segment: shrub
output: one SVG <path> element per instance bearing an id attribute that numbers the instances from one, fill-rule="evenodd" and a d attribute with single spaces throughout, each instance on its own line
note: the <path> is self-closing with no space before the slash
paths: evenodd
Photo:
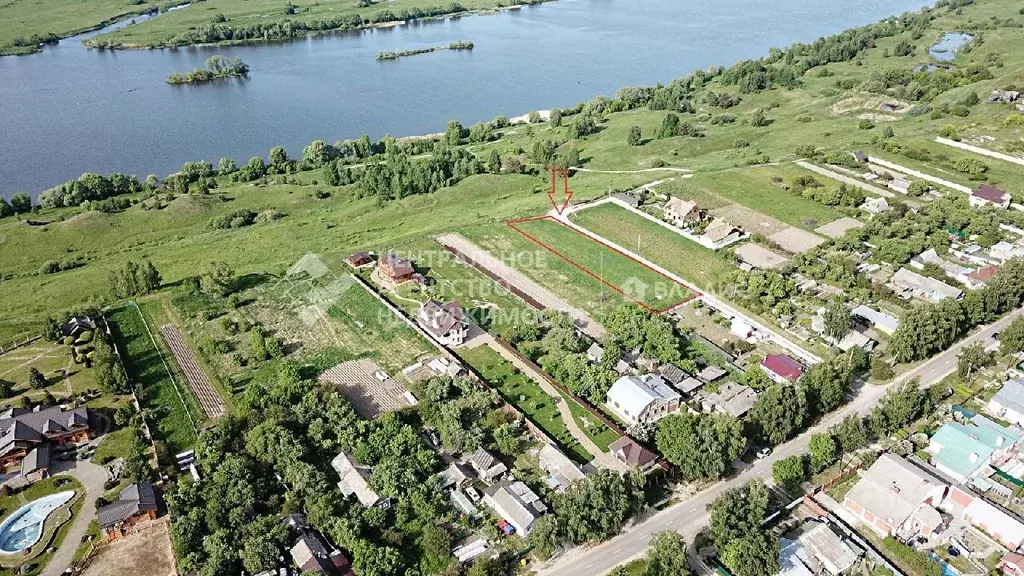
<path id="1" fill-rule="evenodd" d="M 858 124 L 858 130 L 869 130 L 875 127 L 875 125 L 873 121 L 866 119 L 862 119 Z"/>

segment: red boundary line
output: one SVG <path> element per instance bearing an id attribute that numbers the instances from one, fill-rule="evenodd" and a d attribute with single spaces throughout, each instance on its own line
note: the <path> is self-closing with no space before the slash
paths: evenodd
<path id="1" fill-rule="evenodd" d="M 614 247 L 580 232 L 572 227 L 548 215 L 540 216 L 515 220 L 506 222 L 508 226 L 531 241 L 537 244 L 618 293 L 649 311 L 656 314 L 662 314 L 678 308 L 700 297 L 701 293 L 669 277 L 661 272 Z M 539 221 L 541 220 L 550 220 L 574 232 L 579 235 L 620 255 L 631 260 L 675 284 L 684 288 L 694 294 L 694 296 L 660 310 L 656 310 L 647 304 L 626 293 L 621 289 L 600 276 L 559 252 L 547 244 L 534 237 L 517 227 L 516 224 Z"/>

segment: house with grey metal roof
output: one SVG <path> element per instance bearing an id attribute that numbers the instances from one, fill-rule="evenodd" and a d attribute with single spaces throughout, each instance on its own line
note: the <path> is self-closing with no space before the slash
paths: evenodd
<path id="1" fill-rule="evenodd" d="M 619 378 L 608 391 L 605 402 L 611 412 L 629 424 L 654 422 L 679 410 L 681 401 L 681 394 L 667 384 L 661 376 L 654 374 L 648 374 L 640 376 L 629 375 Z"/>
<path id="2" fill-rule="evenodd" d="M 1017 379 L 1007 381 L 999 391 L 990 400 L 988 404 L 988 411 L 994 416 L 1018 426 L 1024 425 L 1024 380 Z"/>
<path id="3" fill-rule="evenodd" d="M 370 487 L 369 482 L 372 472 L 371 468 L 360 463 L 353 457 L 341 451 L 332 461 L 331 465 L 341 479 L 338 483 L 339 490 L 346 496 L 354 496 L 365 507 L 373 507 L 386 501 Z"/>
<path id="4" fill-rule="evenodd" d="M 541 516 L 547 512 L 547 506 L 530 488 L 520 481 L 510 481 L 506 480 L 493 485 L 484 490 L 483 502 L 499 516 L 514 528 L 521 537 L 527 537 L 533 525 Z"/>
<path id="5" fill-rule="evenodd" d="M 127 487 L 121 492 L 118 499 L 97 509 L 96 514 L 98 523 L 107 541 L 115 540 L 128 533 L 132 527 L 142 521 L 156 519 L 158 507 L 153 485 L 147 482 L 138 482 Z"/>
<path id="6" fill-rule="evenodd" d="M 36 449 L 45 443 L 50 449 L 73 445 L 88 441 L 95 427 L 95 421 L 89 410 L 83 407 L 66 410 L 58 405 L 51 407 L 38 407 L 34 409 L 10 408 L 0 413 L 0 466 L 5 471 L 9 471 L 16 466 L 22 470 L 22 460 L 35 450 L 36 452 L 29 463 L 30 469 L 41 470 L 40 463 L 49 463 L 49 451 L 41 452 Z"/>
<path id="7" fill-rule="evenodd" d="M 866 306 L 861 305 L 854 308 L 851 312 L 852 316 L 860 319 L 869 324 L 874 328 L 890 335 L 898 329 L 899 321 L 896 317 Z"/>
<path id="8" fill-rule="evenodd" d="M 469 456 L 469 463 L 479 476 L 482 479 L 489 482 L 495 480 L 507 471 L 507 467 L 488 451 L 480 446 L 474 453 Z"/>
<path id="9" fill-rule="evenodd" d="M 898 456 L 886 453 L 881 456 L 870 468 L 863 472 L 859 481 L 846 495 L 843 504 L 852 513 L 866 526 L 881 536 L 893 535 L 907 540 L 919 536 L 928 538 L 942 527 L 945 522 L 937 509 L 949 489 L 949 485 L 938 477 Z"/>
<path id="10" fill-rule="evenodd" d="M 901 268 L 891 278 L 889 283 L 896 293 L 904 298 L 917 298 L 933 302 L 937 302 L 947 298 L 954 299 L 961 299 L 964 291 L 936 279 L 920 275 L 906 268 Z"/>

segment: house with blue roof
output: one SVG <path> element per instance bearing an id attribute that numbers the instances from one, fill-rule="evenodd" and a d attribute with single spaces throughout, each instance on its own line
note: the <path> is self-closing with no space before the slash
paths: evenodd
<path id="1" fill-rule="evenodd" d="M 957 422 L 948 423 L 941 427 L 931 439 L 928 451 L 932 455 L 931 464 L 949 476 L 962 482 L 974 477 L 987 466 L 999 466 L 1015 454 L 1024 434 L 1020 429 L 1006 427 L 980 415 L 975 415 L 966 424 Z"/>

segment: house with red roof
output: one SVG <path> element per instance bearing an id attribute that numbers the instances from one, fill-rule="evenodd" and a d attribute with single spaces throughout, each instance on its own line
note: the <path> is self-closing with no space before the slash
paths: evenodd
<path id="1" fill-rule="evenodd" d="M 997 207 L 1003 209 L 1008 208 L 1011 201 L 1011 197 L 1009 193 L 997 187 L 987 184 L 982 184 L 972 190 L 970 195 L 969 204 L 973 207 L 981 208 L 984 207 Z"/>
<path id="2" fill-rule="evenodd" d="M 780 383 L 794 382 L 798 380 L 806 369 L 804 365 L 795 359 L 785 354 L 777 354 L 773 355 L 768 355 L 760 364 L 761 369 L 774 381 Z"/>

